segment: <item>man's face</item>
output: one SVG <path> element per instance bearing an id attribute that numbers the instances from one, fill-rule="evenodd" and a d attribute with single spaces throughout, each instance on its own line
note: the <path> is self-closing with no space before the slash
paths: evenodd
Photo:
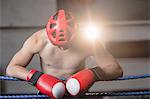
<path id="1" fill-rule="evenodd" d="M 55 45 L 57 46 L 61 49 L 66 50 L 70 48 L 71 44 L 70 42 L 62 45 Z"/>
<path id="2" fill-rule="evenodd" d="M 71 13 L 67 12 L 66 12 L 63 10 L 59 10 L 55 15 L 51 16 L 46 26 L 46 30 L 48 37 L 53 45 L 54 45 L 62 49 L 66 49 L 70 48 L 71 45 L 72 47 L 72 42 L 71 44 L 70 41 L 73 42 L 71 41 L 75 38 L 76 34 L 77 24 L 74 18 Z"/>

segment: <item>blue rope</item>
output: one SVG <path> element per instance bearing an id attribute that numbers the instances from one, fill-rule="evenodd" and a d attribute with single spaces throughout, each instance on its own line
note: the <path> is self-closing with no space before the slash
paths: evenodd
<path id="1" fill-rule="evenodd" d="M 83 96 L 130 96 L 145 95 L 150 95 L 150 91 L 141 91 L 137 92 L 110 92 L 106 93 L 108 92 L 103 93 L 99 92 L 90 92 L 84 93 L 82 96 L 81 94 L 81 98 Z M 36 95 L 32 94 L 28 95 L 27 94 L 25 95 L 6 95 L 0 96 L 0 99 L 9 99 L 7 98 L 11 99 L 9 98 L 14 99 L 24 99 L 27 98 L 25 99 L 30 98 L 42 98 L 42 99 L 44 98 L 48 98 L 48 96 L 44 95 Z"/>
<path id="2" fill-rule="evenodd" d="M 128 75 L 121 77 L 117 79 L 113 79 L 116 80 L 125 80 L 136 79 L 145 78 L 149 78 L 150 76 L 150 74 L 145 74 L 141 75 Z M 13 77 L 5 76 L 0 76 L 0 80 L 5 80 L 18 81 L 24 81 Z M 60 79 L 65 81 L 67 79 L 64 78 L 60 78 Z"/>
<path id="3" fill-rule="evenodd" d="M 22 99 L 33 98 L 31 99 L 36 98 L 48 98 L 48 96 L 44 95 L 6 95 L 4 96 L 0 96 L 0 99 L 11 99 L 9 98 L 14 99 Z"/>
<path id="4" fill-rule="evenodd" d="M 136 79 L 145 78 L 149 78 L 150 76 L 150 74 L 144 74 L 142 75 L 131 75 L 127 76 L 127 75 L 119 78 L 115 80 L 123 80 Z"/>
<path id="5" fill-rule="evenodd" d="M 133 96 L 138 95 L 150 95 L 150 91 L 143 91 L 139 92 L 123 92 L 111 93 L 111 96 L 128 96 L 135 95 Z"/>
<path id="6" fill-rule="evenodd" d="M 4 76 L 0 76 L 0 80 L 8 80 L 15 81 L 19 81 L 21 80 L 14 77 Z"/>

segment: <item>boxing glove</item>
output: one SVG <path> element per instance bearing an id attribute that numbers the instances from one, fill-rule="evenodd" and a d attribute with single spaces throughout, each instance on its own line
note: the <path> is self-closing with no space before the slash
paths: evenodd
<path id="1" fill-rule="evenodd" d="M 64 82 L 55 77 L 47 74 L 44 74 L 38 71 L 34 70 L 30 70 L 27 76 L 26 80 L 31 84 L 35 86 L 40 92 L 40 93 L 45 94 L 53 98 L 60 98 L 64 96 L 66 88 L 65 89 L 65 84 L 63 83 Z"/>
<path id="2" fill-rule="evenodd" d="M 96 80 L 100 79 L 100 77 L 97 72 L 98 72 L 98 67 L 96 67 L 89 69 L 85 69 L 78 72 L 70 77 L 66 82 L 66 88 L 70 95 L 75 96 L 82 92 L 86 91 L 88 89 L 93 85 Z"/>

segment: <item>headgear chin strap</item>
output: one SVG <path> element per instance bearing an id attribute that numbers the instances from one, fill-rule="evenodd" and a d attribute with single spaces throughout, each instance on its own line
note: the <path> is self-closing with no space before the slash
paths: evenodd
<path id="1" fill-rule="evenodd" d="M 50 17 L 50 19 L 49 19 L 47 24 L 46 27 L 47 34 L 51 42 L 55 45 L 61 46 L 64 45 L 73 40 L 73 39 L 76 35 L 77 24 L 76 23 L 73 16 L 69 13 L 67 13 L 63 10 L 59 10 L 55 15 Z"/>

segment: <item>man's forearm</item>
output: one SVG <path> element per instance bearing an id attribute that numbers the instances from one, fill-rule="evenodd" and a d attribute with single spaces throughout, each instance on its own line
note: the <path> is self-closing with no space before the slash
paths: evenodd
<path id="1" fill-rule="evenodd" d="M 112 64 L 105 66 L 102 68 L 100 66 L 96 66 L 100 68 L 97 69 L 97 75 L 98 75 L 100 79 L 98 80 L 108 80 L 117 79 L 118 77 L 122 77 L 123 75 L 123 70 L 119 67 L 121 66 L 117 66 L 117 64 Z"/>
<path id="2" fill-rule="evenodd" d="M 17 65 L 10 65 L 12 66 L 8 66 L 6 71 L 6 75 L 9 76 L 15 77 L 21 79 L 25 80 L 28 74 L 28 70 L 24 67 Z"/>

